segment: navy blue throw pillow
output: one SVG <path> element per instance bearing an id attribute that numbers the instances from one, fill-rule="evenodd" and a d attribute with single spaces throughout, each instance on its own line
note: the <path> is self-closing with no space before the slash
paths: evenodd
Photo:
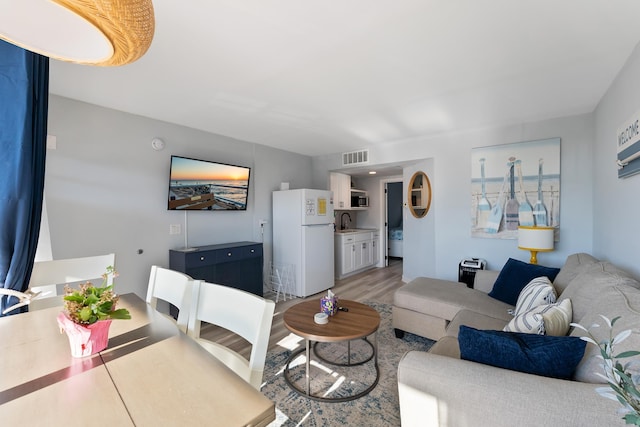
<path id="1" fill-rule="evenodd" d="M 458 338 L 461 355 L 463 359 L 511 370 L 560 379 L 571 379 L 576 368 L 584 354 L 586 343 L 578 337 L 568 336 L 553 336 L 486 330 L 478 330 L 461 324 Z"/>
<path id="2" fill-rule="evenodd" d="M 488 295 L 493 298 L 514 306 L 522 289 L 534 278 L 545 276 L 552 282 L 560 271 L 560 269 L 525 263 L 521 261 L 509 258 L 499 274 L 490 293 Z"/>

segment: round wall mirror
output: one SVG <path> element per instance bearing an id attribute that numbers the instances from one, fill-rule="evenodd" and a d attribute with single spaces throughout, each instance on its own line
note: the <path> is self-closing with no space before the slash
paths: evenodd
<path id="1" fill-rule="evenodd" d="M 431 199 L 431 189 L 430 182 L 426 174 L 421 171 L 417 171 L 412 177 L 409 183 L 408 190 L 408 203 L 409 209 L 414 217 L 419 218 L 423 218 L 427 213 L 430 207 Z"/>

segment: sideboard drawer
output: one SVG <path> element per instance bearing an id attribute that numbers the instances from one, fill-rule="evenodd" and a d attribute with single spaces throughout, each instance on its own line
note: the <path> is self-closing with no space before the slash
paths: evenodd
<path id="1" fill-rule="evenodd" d="M 262 245 L 257 245 L 253 246 L 249 246 L 244 248 L 245 252 L 245 255 L 247 258 L 260 257 L 263 255 L 263 249 Z"/>
<path id="2" fill-rule="evenodd" d="M 193 278 L 245 290 L 261 296 L 263 284 L 262 276 L 263 264 L 263 248 L 262 243 L 252 242 L 236 242 L 225 244 L 202 246 L 198 247 L 192 252 L 176 250 L 170 250 L 170 268 L 188 274 Z"/>
<path id="3" fill-rule="evenodd" d="M 195 252 L 186 254 L 185 258 L 185 262 L 186 268 L 193 268 L 202 267 L 215 264 L 216 261 L 215 252 L 210 251 L 201 253 Z"/>

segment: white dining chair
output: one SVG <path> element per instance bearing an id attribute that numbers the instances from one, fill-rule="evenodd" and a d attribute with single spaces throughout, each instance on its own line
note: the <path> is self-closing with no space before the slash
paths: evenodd
<path id="1" fill-rule="evenodd" d="M 115 253 L 103 255 L 35 262 L 29 283 L 29 291 L 34 293 L 41 292 L 38 296 L 31 299 L 29 303 L 30 310 L 35 310 L 62 305 L 62 298 L 57 297 L 57 285 L 91 281 L 96 286 L 100 286 L 104 280 L 102 276 L 107 272 L 107 267 L 111 266 L 115 267 Z M 107 275 L 107 285 L 113 284 L 113 275 Z"/>
<path id="2" fill-rule="evenodd" d="M 230 287 L 210 283 L 202 281 L 194 281 L 191 313 L 189 317 L 188 334 L 207 350 L 255 388 L 259 390 L 262 382 L 266 356 L 275 306 L 274 302 L 244 291 Z M 249 360 L 229 348 L 201 337 L 201 322 L 213 324 L 224 328 L 240 336 L 249 342 L 252 346 Z"/>
<path id="3" fill-rule="evenodd" d="M 10 289 L 4 288 L 0 288 L 0 295 L 5 295 L 9 297 L 14 297 L 18 299 L 18 302 L 15 304 L 6 308 L 2 312 L 2 316 L 12 311 L 29 304 L 32 300 L 40 295 L 40 292 L 34 292 L 29 289 L 24 292 L 17 291 Z"/>
<path id="4" fill-rule="evenodd" d="M 167 313 L 163 313 L 176 322 L 179 329 L 186 333 L 187 329 L 189 313 L 191 308 L 191 299 L 193 284 L 193 279 L 186 274 L 154 265 L 151 269 L 146 299 L 146 301 L 153 309 L 158 310 L 158 300 L 164 301 L 174 306 L 178 309 L 177 319 L 175 319 Z"/>

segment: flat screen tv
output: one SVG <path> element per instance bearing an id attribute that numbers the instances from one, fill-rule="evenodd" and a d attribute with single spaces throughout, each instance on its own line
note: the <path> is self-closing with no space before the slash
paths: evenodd
<path id="1" fill-rule="evenodd" d="M 171 159 L 168 204 L 168 210 L 246 210 L 247 206 L 250 175 L 250 167 L 245 167 L 172 155 Z"/>

